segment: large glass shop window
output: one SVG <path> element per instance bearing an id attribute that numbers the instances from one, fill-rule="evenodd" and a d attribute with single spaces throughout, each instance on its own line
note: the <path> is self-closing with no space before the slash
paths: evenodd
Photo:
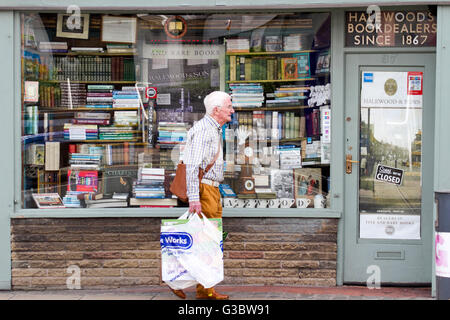
<path id="1" fill-rule="evenodd" d="M 22 56 L 22 208 L 90 208 L 127 207 L 166 208 L 186 205 L 170 193 L 169 186 L 174 177 L 177 163 L 182 159 L 187 132 L 205 113 L 203 99 L 210 91 L 221 90 L 231 94 L 234 111 L 232 121 L 223 126 L 224 180 L 220 186 L 224 208 L 329 208 L 331 127 L 330 46 L 330 13 L 249 14 L 189 14 L 177 15 L 137 14 L 115 15 L 81 12 L 80 16 L 63 13 L 21 13 Z"/>

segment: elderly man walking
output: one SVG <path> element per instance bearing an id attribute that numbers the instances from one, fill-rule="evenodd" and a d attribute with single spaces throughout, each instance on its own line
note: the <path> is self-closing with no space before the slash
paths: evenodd
<path id="1" fill-rule="evenodd" d="M 189 212 L 194 213 L 198 213 L 202 212 L 207 218 L 222 218 L 222 209 L 221 198 L 218 186 L 223 180 L 224 163 L 223 159 L 222 136 L 222 126 L 231 120 L 231 115 L 235 112 L 232 106 L 231 97 L 227 93 L 219 91 L 214 91 L 205 97 L 204 102 L 206 113 L 204 117 L 196 123 L 188 132 L 186 146 L 184 152 L 184 162 L 186 165 L 186 177 L 187 193 L 189 200 Z M 199 299 L 209 299 L 222 300 L 230 298 L 226 295 L 216 292 L 214 288 L 205 288 L 198 283 L 196 297 Z M 214 163 L 210 169 L 204 175 L 200 182 L 199 180 L 199 168 L 205 169 L 210 163 Z M 186 297 L 182 290 L 171 290 L 182 299 Z"/>

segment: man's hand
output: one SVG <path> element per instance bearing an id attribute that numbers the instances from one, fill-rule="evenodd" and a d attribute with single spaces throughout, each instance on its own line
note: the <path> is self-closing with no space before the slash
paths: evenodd
<path id="1" fill-rule="evenodd" d="M 199 216 L 201 212 L 201 205 L 200 201 L 191 201 L 193 202 L 189 202 L 189 213 L 197 213 Z"/>

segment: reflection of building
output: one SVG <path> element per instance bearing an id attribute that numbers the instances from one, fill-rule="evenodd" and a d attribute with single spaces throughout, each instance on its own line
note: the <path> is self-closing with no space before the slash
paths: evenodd
<path id="1" fill-rule="evenodd" d="M 411 146 L 411 159 L 412 165 L 416 167 L 420 167 L 421 165 L 421 157 L 422 137 L 422 132 L 420 129 L 416 134 L 416 136 Z"/>

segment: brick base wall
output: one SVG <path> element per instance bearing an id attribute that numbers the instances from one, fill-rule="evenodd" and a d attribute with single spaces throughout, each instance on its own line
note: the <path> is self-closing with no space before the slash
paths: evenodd
<path id="1" fill-rule="evenodd" d="M 51 219 L 12 219 L 11 224 L 12 243 L 12 286 L 13 290 L 48 289 L 67 289 L 68 267 L 74 264 L 80 268 L 81 282 L 81 289 L 108 288 L 153 285 L 160 285 L 160 247 L 159 242 L 160 218 L 77 218 Z M 225 280 L 220 284 L 247 284 L 317 286 L 336 286 L 337 219 L 283 218 L 224 218 L 224 230 L 230 233 L 224 245 Z"/>

